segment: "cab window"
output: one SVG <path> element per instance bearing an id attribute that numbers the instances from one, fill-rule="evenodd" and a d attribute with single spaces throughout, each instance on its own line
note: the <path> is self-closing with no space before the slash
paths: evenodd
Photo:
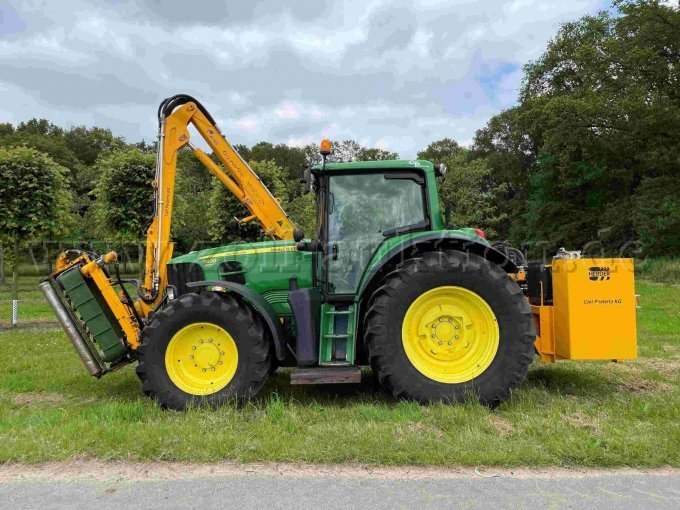
<path id="1" fill-rule="evenodd" d="M 416 229 L 425 227 L 427 218 L 424 203 L 424 185 L 421 175 L 414 173 L 381 173 L 379 174 L 355 174 L 331 176 L 329 180 L 329 190 L 327 202 L 328 214 L 328 251 L 326 255 L 328 272 L 329 292 L 335 294 L 350 294 L 355 292 L 363 273 L 375 250 L 385 238 L 409 227 Z"/>

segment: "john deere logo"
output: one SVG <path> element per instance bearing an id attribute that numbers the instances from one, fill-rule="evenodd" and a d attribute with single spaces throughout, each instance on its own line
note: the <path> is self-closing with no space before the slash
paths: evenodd
<path id="1" fill-rule="evenodd" d="M 589 279 L 592 281 L 599 281 L 610 280 L 611 276 L 611 272 L 609 267 L 604 266 L 600 267 L 595 266 L 589 268 Z"/>

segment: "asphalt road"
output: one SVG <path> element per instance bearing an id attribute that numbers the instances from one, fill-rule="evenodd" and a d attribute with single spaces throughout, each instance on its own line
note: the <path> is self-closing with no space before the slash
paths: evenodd
<path id="1" fill-rule="evenodd" d="M 416 508 L 420 510 L 430 508 L 497 509 L 548 508 L 627 509 L 680 508 L 680 474 L 613 474 L 578 477 L 521 477 L 503 476 L 494 478 L 466 477 L 447 479 L 381 479 L 368 477 L 350 478 L 343 476 L 274 476 L 258 473 L 215 477 L 181 478 L 166 480 L 60 480 L 31 479 L 0 482 L 0 509 L 36 509 L 87 508 L 108 509 L 139 508 L 143 509 L 206 508 L 321 508 L 325 510 L 337 508 Z"/>

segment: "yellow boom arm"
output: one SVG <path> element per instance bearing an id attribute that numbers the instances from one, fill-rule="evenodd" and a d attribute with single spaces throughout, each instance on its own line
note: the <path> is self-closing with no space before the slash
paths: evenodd
<path id="1" fill-rule="evenodd" d="M 155 194 L 155 212 L 153 221 L 147 232 L 146 267 L 141 298 L 137 308 L 143 317 L 154 309 L 163 297 L 167 283 L 166 265 L 172 256 L 173 245 L 170 241 L 170 233 L 178 151 L 187 145 L 193 153 L 248 209 L 251 215 L 242 221 L 259 220 L 266 234 L 276 239 L 293 239 L 294 225 L 278 202 L 257 175 L 222 135 L 209 113 L 195 100 L 189 96 L 181 95 L 164 100 L 159 109 L 159 138 L 156 177 L 154 182 Z M 191 144 L 188 129 L 189 124 L 193 125 L 228 172 L 219 167 L 205 152 Z"/>

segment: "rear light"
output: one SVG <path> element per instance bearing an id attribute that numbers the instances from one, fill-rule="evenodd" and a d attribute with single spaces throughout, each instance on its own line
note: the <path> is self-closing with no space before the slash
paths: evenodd
<path id="1" fill-rule="evenodd" d="M 477 235 L 484 239 L 486 239 L 486 235 L 484 231 L 478 228 L 475 228 L 474 231 Z"/>

